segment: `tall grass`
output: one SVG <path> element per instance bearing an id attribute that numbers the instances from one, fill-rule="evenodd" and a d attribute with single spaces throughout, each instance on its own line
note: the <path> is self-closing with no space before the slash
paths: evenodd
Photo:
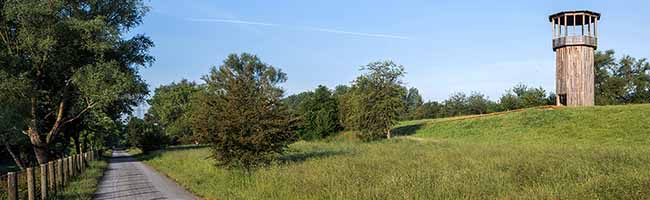
<path id="1" fill-rule="evenodd" d="M 64 190 L 57 194 L 57 199 L 91 200 L 93 196 L 97 189 L 97 187 L 105 169 L 107 168 L 108 164 L 105 160 L 97 160 L 89 162 L 89 166 L 84 172 L 81 176 L 77 177 L 70 182 L 65 186 Z"/>
<path id="2" fill-rule="evenodd" d="M 649 105 L 625 106 L 548 110 L 533 110 L 499 116 L 451 122 L 428 121 L 406 122 L 395 131 L 412 136 L 371 143 L 337 140 L 314 142 L 299 142 L 290 146 L 290 151 L 277 162 L 268 167 L 260 169 L 249 175 L 239 171 L 224 170 L 214 166 L 214 161 L 208 158 L 209 150 L 205 148 L 159 152 L 145 158 L 145 162 L 174 179 L 194 193 L 209 199 L 644 199 L 650 197 L 650 157 L 648 121 Z"/>

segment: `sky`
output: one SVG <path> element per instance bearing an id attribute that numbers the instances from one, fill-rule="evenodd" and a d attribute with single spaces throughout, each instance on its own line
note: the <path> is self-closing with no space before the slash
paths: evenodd
<path id="1" fill-rule="evenodd" d="M 519 83 L 555 91 L 555 56 L 551 46 L 552 34 L 548 16 L 557 12 L 569 10 L 591 10 L 603 14 L 599 24 L 599 50 L 614 49 L 618 56 L 650 57 L 650 31 L 648 10 L 650 1 L 553 0 L 549 1 L 463 1 L 459 0 L 437 1 L 329 0 L 325 1 L 287 0 L 248 0 L 228 1 L 206 0 L 152 0 L 145 3 L 151 8 L 141 25 L 127 35 L 143 34 L 150 37 L 156 45 L 150 52 L 157 60 L 152 66 L 141 70 L 141 74 L 153 91 L 158 86 L 185 79 L 203 83 L 200 78 L 208 73 L 211 67 L 220 65 L 230 53 L 254 53 L 264 62 L 280 68 L 288 74 L 288 81 L 281 85 L 288 95 L 314 89 L 317 85 L 333 86 L 349 83 L 361 73 L 359 67 L 375 61 L 391 60 L 404 66 L 407 73 L 404 79 L 407 87 L 417 87 L 424 99 L 438 101 L 446 99 L 453 92 L 481 92 L 495 101 L 508 89 Z"/>

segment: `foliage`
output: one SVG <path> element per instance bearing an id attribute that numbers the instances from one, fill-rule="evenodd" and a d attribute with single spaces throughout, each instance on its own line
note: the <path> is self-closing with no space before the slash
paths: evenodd
<path id="1" fill-rule="evenodd" d="M 445 108 L 445 112 L 446 112 L 445 116 L 457 116 L 464 115 L 468 114 L 467 98 L 466 94 L 461 92 L 456 92 L 458 93 L 453 93 L 448 99 L 444 101 Z"/>
<path id="2" fill-rule="evenodd" d="M 338 103 L 339 123 L 344 129 L 349 130 L 355 130 L 356 128 L 352 119 L 352 115 L 354 112 L 353 104 L 352 100 L 354 95 L 351 91 L 350 87 L 346 85 L 340 85 L 336 86 L 333 94 L 336 99 Z"/>
<path id="3" fill-rule="evenodd" d="M 531 88 L 527 86 L 522 84 L 518 84 L 508 91 L 501 97 L 500 101 L 502 110 L 512 110 L 524 108 L 537 107 L 535 106 L 550 105 L 546 92 L 543 88 Z"/>
<path id="4" fill-rule="evenodd" d="M 352 88 L 352 104 L 353 110 L 350 117 L 354 124 L 360 131 L 360 137 L 366 141 L 379 139 L 385 136 L 390 139 L 391 136 L 390 131 L 391 127 L 396 124 L 400 116 L 405 109 L 403 98 L 406 92 L 402 84 L 401 78 L 405 75 L 404 67 L 396 64 L 391 61 L 384 61 L 382 62 L 373 62 L 361 68 L 362 70 L 366 70 L 366 73 L 358 77 L 354 82 Z"/>
<path id="5" fill-rule="evenodd" d="M 414 119 L 427 119 L 440 118 L 445 116 L 444 111 L 444 104 L 439 103 L 435 101 L 430 101 L 425 103 L 421 106 L 417 108 L 416 113 L 415 111 Z"/>
<path id="6" fill-rule="evenodd" d="M 165 133 L 169 136 L 174 144 L 181 142 L 183 144 L 196 143 L 200 140 L 193 133 L 189 121 L 189 112 L 191 104 L 191 98 L 199 89 L 196 83 L 184 79 L 177 83 L 172 83 L 168 85 L 163 85 L 155 89 L 155 92 L 153 97 L 146 102 L 151 106 L 147 113 L 150 115 L 152 121 L 156 122 L 163 128 Z"/>
<path id="7" fill-rule="evenodd" d="M 638 59 L 628 56 L 624 56 L 617 60 L 614 56 L 615 52 L 611 49 L 604 52 L 596 52 L 594 59 L 596 71 L 595 85 L 596 95 L 595 99 L 597 105 L 610 105 L 636 103 L 650 103 L 650 63 L 644 58 Z"/>
<path id="8" fill-rule="evenodd" d="M 338 102 L 329 89 L 325 86 L 319 85 L 313 92 L 307 93 L 306 98 L 301 102 L 299 112 L 301 116 L 301 130 L 298 131 L 299 135 L 302 139 L 319 139 L 324 138 L 340 130 L 338 108 Z"/>
<path id="9" fill-rule="evenodd" d="M 405 109 L 402 114 L 401 119 L 403 120 L 410 119 L 414 119 L 415 111 L 416 113 L 417 108 L 423 105 L 423 102 L 422 97 L 419 93 L 418 89 L 413 87 L 409 88 L 406 94 L 403 98 L 404 103 L 405 103 L 404 107 Z"/>
<path id="10" fill-rule="evenodd" d="M 467 110 L 469 114 L 484 114 L 489 112 L 490 106 L 490 101 L 482 94 L 478 92 L 474 92 L 468 97 L 467 98 L 467 105 L 468 109 Z"/>
<path id="11" fill-rule="evenodd" d="M 129 39 L 123 38 L 123 33 L 140 24 L 147 9 L 140 0 L 109 0 L 67 1 L 60 0 L 44 1 L 31 0 L 27 1 L 10 0 L 0 2 L 0 35 L 2 39 L 0 47 L 0 74 L 10 80 L 16 80 L 12 86 L 19 99 L 17 106 L 27 105 L 30 114 L 22 117 L 27 123 L 22 131 L 28 134 L 39 163 L 47 162 L 50 149 L 57 143 L 64 145 L 69 143 L 62 138 L 64 130 L 78 132 L 87 128 L 83 126 L 72 127 L 69 125 L 79 123 L 92 112 L 102 112 L 116 119 L 125 112 L 130 112 L 130 106 L 142 101 L 146 92 L 146 86 L 137 73 L 137 66 L 149 65 L 154 59 L 146 53 L 153 44 L 147 37 L 139 35 Z M 82 136 L 74 135 L 77 139 Z"/>
<path id="12" fill-rule="evenodd" d="M 164 133 L 159 125 L 155 123 L 135 117 L 130 117 L 127 125 L 126 129 L 128 140 L 131 145 L 140 149 L 146 153 L 151 151 L 160 149 L 168 143 L 168 139 Z"/>
<path id="13" fill-rule="evenodd" d="M 286 81 L 286 74 L 279 69 L 264 63 L 255 55 L 244 53 L 240 55 L 230 54 L 219 68 L 212 68 L 211 73 L 203 78 L 206 83 L 206 88 L 197 98 L 200 109 L 192 113 L 194 119 L 199 121 L 192 126 L 195 132 L 205 135 L 209 138 L 213 152 L 212 157 L 218 161 L 216 165 L 230 167 L 240 167 L 248 170 L 267 163 L 284 151 L 288 144 L 292 143 L 295 139 L 286 106 L 280 101 L 284 91 L 277 85 Z"/>

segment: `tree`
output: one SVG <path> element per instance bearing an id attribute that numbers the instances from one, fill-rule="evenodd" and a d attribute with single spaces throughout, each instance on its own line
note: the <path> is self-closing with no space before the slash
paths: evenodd
<path id="1" fill-rule="evenodd" d="M 435 101 L 430 101 L 425 103 L 421 106 L 417 108 L 416 113 L 415 111 L 414 119 L 425 119 L 440 118 L 445 116 L 444 111 L 443 105 Z"/>
<path id="2" fill-rule="evenodd" d="M 131 116 L 129 119 L 126 129 L 129 144 L 140 149 L 145 153 L 155 150 L 161 149 L 163 147 L 167 144 L 168 139 L 163 132 L 161 128 L 158 124 Z"/>
<path id="3" fill-rule="evenodd" d="M 354 95 L 351 91 L 350 87 L 346 85 L 339 85 L 335 87 L 333 95 L 337 100 L 339 117 L 338 115 L 339 123 L 344 129 L 349 130 L 353 130 L 357 129 L 354 122 L 352 118 L 353 111 L 354 109 L 352 100 Z"/>
<path id="4" fill-rule="evenodd" d="M 507 91 L 500 99 L 499 103 L 502 111 L 533 107 L 545 105 L 551 105 L 555 102 L 550 102 L 545 90 L 541 87 L 537 88 L 532 88 L 527 86 L 523 84 L 518 84 L 511 89 Z"/>
<path id="5" fill-rule="evenodd" d="M 472 94 L 467 98 L 467 102 L 468 110 L 469 114 L 483 114 L 488 113 L 488 110 L 490 105 L 490 101 L 482 94 L 478 92 L 472 92 Z"/>
<path id="6" fill-rule="evenodd" d="M 522 104 L 521 101 L 518 96 L 510 91 L 508 91 L 503 95 L 501 96 L 499 100 L 500 110 L 503 111 L 514 110 L 522 108 Z"/>
<path id="7" fill-rule="evenodd" d="M 314 92 L 308 91 L 307 92 L 303 92 L 296 94 L 291 95 L 287 97 L 282 100 L 285 105 L 287 105 L 289 112 L 293 115 L 297 116 L 301 115 L 300 111 L 300 107 L 303 102 L 307 100 L 313 93 Z"/>
<path id="8" fill-rule="evenodd" d="M 2 9 L 0 20 L 0 55 L 3 59 L 0 64 L 0 70 L 13 78 L 24 80 L 25 87 L 20 92 L 21 102 L 27 102 L 29 108 L 25 133 L 28 135 L 39 163 L 47 163 L 50 147 L 61 137 L 63 128 L 76 122 L 92 111 L 104 111 L 124 98 L 131 98 L 125 95 L 143 83 L 139 78 L 136 66 L 143 66 L 151 63 L 154 59 L 146 53 L 153 44 L 147 37 L 139 35 L 127 40 L 122 35 L 142 22 L 142 18 L 147 9 L 140 0 L 104 0 L 70 1 L 56 0 L 48 1 L 26 0 L 9 0 L 0 2 Z"/>
<path id="9" fill-rule="evenodd" d="M 397 123 L 399 118 L 405 107 L 403 97 L 406 92 L 402 84 L 401 78 L 405 75 L 404 67 L 396 64 L 391 61 L 385 61 L 381 62 L 373 62 L 361 68 L 367 72 L 359 77 L 353 83 L 351 105 L 354 108 L 351 114 L 352 119 L 361 132 L 361 138 L 366 141 L 379 139 L 383 135 L 390 140 L 391 136 L 391 128 Z"/>
<path id="10" fill-rule="evenodd" d="M 279 69 L 264 63 L 255 55 L 244 53 L 240 55 L 231 54 L 218 69 L 213 67 L 210 74 L 202 78 L 206 83 L 205 91 L 198 97 L 199 105 L 204 106 L 200 109 L 211 111 L 193 113 L 194 118 L 203 120 L 203 122 L 193 124 L 193 129 L 208 136 L 211 143 L 212 157 L 216 159 L 219 166 L 234 167 L 242 167 L 248 170 L 267 163 L 285 150 L 295 139 L 286 105 L 282 104 L 281 99 L 284 91 L 277 85 L 286 81 L 286 74 Z"/>
<path id="11" fill-rule="evenodd" d="M 300 105 L 300 109 L 302 125 L 302 130 L 299 131 L 299 136 L 304 139 L 315 139 L 324 138 L 340 129 L 338 117 L 338 102 L 329 89 L 325 86 L 319 85 L 313 93 L 306 93 L 308 94 L 304 100 Z"/>
<path id="12" fill-rule="evenodd" d="M 468 114 L 467 98 L 466 94 L 461 92 L 456 92 L 458 93 L 453 93 L 448 99 L 444 101 L 444 108 L 446 112 L 446 116 L 459 116 Z"/>
<path id="13" fill-rule="evenodd" d="M 193 135 L 189 121 L 189 113 L 191 99 L 192 95 L 198 91 L 197 84 L 184 79 L 177 83 L 173 83 L 156 88 L 154 96 L 146 102 L 151 106 L 148 112 L 153 121 L 158 123 L 163 129 L 167 136 L 175 143 L 180 142 L 184 144 L 193 143 L 197 143 L 198 139 Z"/>
<path id="14" fill-rule="evenodd" d="M 615 52 L 611 49 L 604 52 L 596 52 L 594 56 L 594 64 L 596 72 L 595 81 L 595 91 L 596 95 L 595 100 L 597 105 L 625 104 L 630 103 L 646 103 L 650 102 L 650 63 L 645 59 L 638 59 L 628 56 L 624 56 L 617 60 L 614 56 Z"/>
<path id="15" fill-rule="evenodd" d="M 408 90 L 405 96 L 404 95 L 405 110 L 402 116 L 403 121 L 404 120 L 413 119 L 416 111 L 423 103 L 422 97 L 419 93 L 418 89 L 413 87 L 409 89 Z"/>

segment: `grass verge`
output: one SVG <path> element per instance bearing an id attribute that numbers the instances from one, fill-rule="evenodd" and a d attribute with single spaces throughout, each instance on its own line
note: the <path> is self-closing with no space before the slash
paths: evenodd
<path id="1" fill-rule="evenodd" d="M 95 193 L 100 180 L 103 175 L 104 170 L 108 167 L 107 161 L 101 160 L 89 162 L 89 167 L 81 176 L 76 178 L 70 182 L 66 186 L 63 191 L 59 192 L 57 195 L 57 199 L 61 199 L 90 200 L 93 198 L 93 194 Z"/>

